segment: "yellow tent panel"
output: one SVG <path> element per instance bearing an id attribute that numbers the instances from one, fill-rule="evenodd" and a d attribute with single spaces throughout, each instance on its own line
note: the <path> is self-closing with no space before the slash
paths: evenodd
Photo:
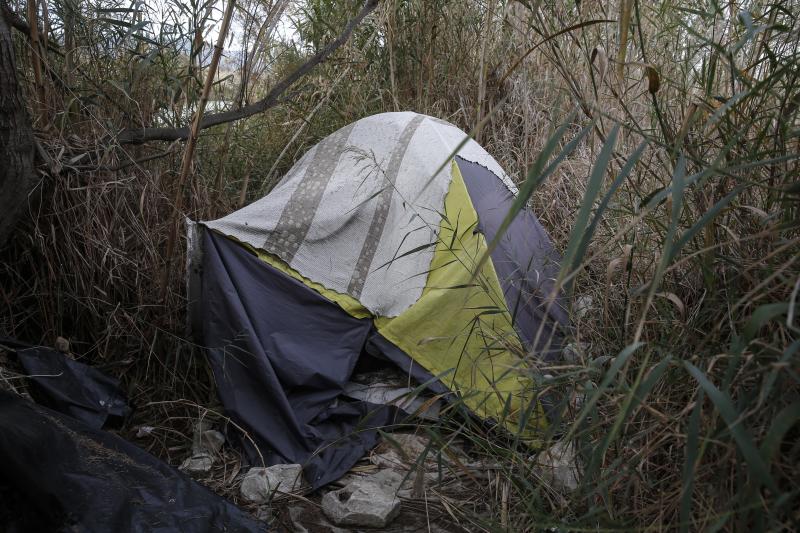
<path id="1" fill-rule="evenodd" d="M 435 376 L 450 372 L 441 382 L 462 396 L 466 405 L 482 417 L 503 421 L 509 430 L 517 432 L 517 424 L 532 398 L 533 385 L 520 356 L 524 351 L 514 327 L 492 261 L 485 261 L 479 275 L 474 276 L 475 268 L 488 249 L 484 236 L 475 230 L 478 220 L 457 164 L 453 161 L 451 186 L 445 200 L 445 212 L 441 222 L 438 242 L 425 287 L 419 300 L 403 313 L 395 318 L 376 317 L 375 326 L 381 334 L 416 360 Z M 530 414 L 525 436 L 530 436 L 532 430 L 547 425 L 539 406 Z"/>

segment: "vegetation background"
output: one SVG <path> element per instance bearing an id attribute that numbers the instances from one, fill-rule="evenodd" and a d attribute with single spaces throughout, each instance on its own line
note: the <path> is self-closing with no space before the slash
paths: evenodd
<path id="1" fill-rule="evenodd" d="M 472 133 L 514 178 L 565 257 L 560 283 L 575 298 L 571 357 L 556 368 L 536 369 L 544 388 L 570 385 L 574 409 L 545 437 L 574 439 L 584 472 L 579 489 L 566 493 L 538 478 L 526 448 L 478 428 L 445 421 L 425 429 L 444 442 L 455 428 L 495 465 L 469 498 L 443 503 L 454 520 L 477 530 L 791 530 L 800 523 L 800 317 L 799 49 L 800 1 L 618 0 L 604 1 L 384 0 L 357 26 L 349 40 L 293 84 L 265 111 L 201 131 L 193 154 L 181 140 L 139 142 L 137 130 L 188 127 L 198 110 L 235 113 L 263 99 L 276 84 L 338 37 L 363 4 L 350 0 L 236 0 L 229 32 L 219 25 L 227 5 L 209 0 L 2 0 L 0 35 L 12 57 L 36 143 L 35 188 L 19 203 L 20 221 L 0 252 L 0 332 L 44 345 L 65 336 L 80 357 L 122 378 L 138 411 L 123 431 L 131 435 L 140 424 L 156 425 L 148 450 L 177 465 L 198 416 L 222 417 L 209 372 L 197 349 L 185 339 L 182 218 L 213 219 L 263 195 L 307 148 L 345 124 L 379 111 L 412 110 L 445 119 Z M 211 68 L 215 40 L 223 35 L 219 67 Z M 223 474 L 210 484 L 225 494 L 231 481 Z"/>

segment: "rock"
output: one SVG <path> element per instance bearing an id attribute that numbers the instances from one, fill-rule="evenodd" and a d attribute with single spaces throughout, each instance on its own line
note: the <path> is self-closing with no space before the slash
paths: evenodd
<path id="1" fill-rule="evenodd" d="M 398 496 L 407 499 L 420 499 L 425 498 L 429 500 L 439 500 L 438 496 L 432 495 L 426 495 L 426 487 L 434 485 L 439 481 L 439 475 L 435 472 L 426 472 L 418 470 L 407 475 L 401 487 L 397 492 Z M 451 478 L 447 481 L 451 488 L 457 483 L 459 483 L 457 479 Z"/>
<path id="2" fill-rule="evenodd" d="M 577 298 L 573 307 L 573 311 L 574 315 L 578 320 L 582 319 L 592 310 L 594 302 L 592 297 L 588 295 L 582 295 Z"/>
<path id="3" fill-rule="evenodd" d="M 302 485 L 302 466 L 298 464 L 281 464 L 268 467 L 252 467 L 245 476 L 241 484 L 240 491 L 243 497 L 251 502 L 263 503 L 268 502 L 274 492 L 283 493 L 290 493 L 299 489 Z"/>
<path id="4" fill-rule="evenodd" d="M 426 461 L 420 471 L 414 462 L 409 463 L 403 460 L 400 455 L 396 450 L 390 450 L 382 454 L 373 454 L 370 458 L 371 462 L 379 467 L 389 469 L 400 474 L 404 481 L 396 494 L 402 498 L 419 498 L 423 497 L 425 487 L 436 483 L 439 477 L 437 472 L 436 465 L 429 457 Z"/>
<path id="5" fill-rule="evenodd" d="M 209 429 L 208 423 L 201 420 L 195 424 L 192 446 L 192 455 L 181 464 L 180 469 L 194 476 L 206 474 L 211 470 L 215 459 L 215 455 L 219 452 L 225 440 L 224 436 L 220 432 Z M 154 430 L 146 426 L 138 428 L 137 437 L 141 438 L 150 434 Z"/>
<path id="6" fill-rule="evenodd" d="M 585 358 L 584 356 L 587 352 L 589 348 L 589 343 L 569 343 L 562 349 L 562 358 L 566 363 L 575 365 L 582 364 Z"/>
<path id="7" fill-rule="evenodd" d="M 179 468 L 183 471 L 194 476 L 205 474 L 209 472 L 213 465 L 213 457 L 207 453 L 200 453 L 198 454 L 194 454 L 183 462 Z"/>
<path id="8" fill-rule="evenodd" d="M 440 452 L 442 465 L 450 469 L 453 465 L 455 457 L 461 465 L 459 469 L 464 469 L 463 464 L 469 460 L 457 445 L 449 444 L 445 450 L 440 450 L 438 446 L 432 445 L 428 437 L 407 433 L 394 433 L 382 442 L 373 452 L 370 456 L 370 461 L 378 467 L 392 470 L 401 474 L 404 480 L 397 493 L 402 498 L 422 498 L 425 494 L 425 488 L 439 481 L 439 468 Z"/>
<path id="9" fill-rule="evenodd" d="M 205 449 L 203 442 L 203 433 L 211 429 L 210 423 L 205 420 L 201 419 L 194 423 L 193 427 L 192 444 L 192 451 L 193 455 L 196 455 L 205 453 L 209 454 L 209 451 Z"/>
<path id="10" fill-rule="evenodd" d="M 71 355 L 70 346 L 70 342 L 65 338 L 60 336 L 55 339 L 54 348 L 58 351 L 74 359 Z"/>
<path id="11" fill-rule="evenodd" d="M 390 436 L 391 440 L 388 443 L 391 447 L 399 451 L 402 456 L 408 461 L 416 463 L 427 448 L 427 453 L 426 460 L 432 460 L 437 451 L 431 444 L 429 438 L 409 433 L 395 433 Z"/>
<path id="12" fill-rule="evenodd" d="M 378 529 L 366 529 L 361 527 L 347 528 L 337 527 L 325 518 L 316 506 L 306 503 L 293 504 L 288 510 L 288 514 L 291 521 L 291 526 L 290 530 L 294 533 L 366 533 L 370 531 L 382 531 L 388 533 L 417 533 L 421 532 L 436 533 L 462 533 L 464 529 L 456 525 L 451 525 L 446 521 L 448 527 L 443 527 L 429 516 L 424 510 L 412 509 L 403 509 L 398 517 L 386 527 Z"/>
<path id="13" fill-rule="evenodd" d="M 385 468 L 407 470 L 417 467 L 421 457 L 425 454 L 424 463 L 425 468 L 436 468 L 439 460 L 440 448 L 435 444 L 431 444 L 428 437 L 407 433 L 393 433 L 382 441 L 370 457 L 370 461 L 377 466 Z M 455 445 L 449 445 L 446 450 L 441 450 L 442 462 L 447 465 L 452 462 L 449 456 L 455 456 L 467 460 L 462 451 Z"/>
<path id="14" fill-rule="evenodd" d="M 151 435 L 155 429 L 153 426 L 141 426 L 137 428 L 136 438 L 143 438 Z"/>
<path id="15" fill-rule="evenodd" d="M 370 461 L 377 466 L 393 469 L 408 469 L 416 465 L 423 453 L 428 449 L 425 459 L 425 463 L 434 463 L 438 451 L 432 447 L 428 448 L 430 439 L 418 435 L 405 433 L 393 433 L 390 437 L 385 439 L 376 449 L 374 454 L 370 457 Z"/>
<path id="16" fill-rule="evenodd" d="M 537 468 L 543 479 L 547 482 L 555 489 L 561 491 L 571 491 L 576 489 L 580 482 L 578 473 L 577 456 L 573 442 L 558 441 L 548 449 L 540 452 L 536 458 Z"/>
<path id="17" fill-rule="evenodd" d="M 199 447 L 204 451 L 210 454 L 215 454 L 219 452 L 225 442 L 225 437 L 221 432 L 214 430 L 207 430 L 201 433 L 200 443 Z"/>
<path id="18" fill-rule="evenodd" d="M 400 470 L 407 470 L 409 467 L 407 463 L 402 459 L 399 453 L 395 450 L 390 449 L 381 453 L 374 453 L 370 455 L 369 459 L 371 463 L 381 468 Z"/>
<path id="19" fill-rule="evenodd" d="M 377 485 L 387 492 L 394 494 L 400 486 L 403 480 L 404 476 L 400 473 L 390 470 L 379 470 L 378 472 L 362 478 L 359 480 L 355 480 L 356 483 L 365 484 L 373 484 Z"/>
<path id="20" fill-rule="evenodd" d="M 326 516 L 338 526 L 348 526 L 384 528 L 399 514 L 401 502 L 397 494 L 404 476 L 391 470 L 382 470 L 374 474 L 360 479 L 354 480 L 341 489 L 326 493 L 322 499 L 322 509 Z"/>

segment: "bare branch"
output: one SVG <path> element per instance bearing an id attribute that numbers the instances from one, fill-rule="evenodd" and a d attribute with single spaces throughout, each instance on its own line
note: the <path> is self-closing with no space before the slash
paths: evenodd
<path id="1" fill-rule="evenodd" d="M 275 106 L 279 101 L 281 95 L 292 85 L 320 63 L 326 60 L 329 56 L 346 42 L 354 30 L 368 14 L 374 10 L 378 4 L 379 0 L 367 0 L 359 13 L 349 21 L 342 33 L 338 38 L 328 44 L 320 51 L 281 81 L 277 83 L 263 99 L 247 106 L 234 110 L 206 115 L 202 120 L 199 126 L 200 130 L 250 117 L 263 112 Z M 138 128 L 122 130 L 116 137 L 116 141 L 121 144 L 137 144 L 153 141 L 171 141 L 189 138 L 191 129 L 187 126 L 179 128 Z"/>

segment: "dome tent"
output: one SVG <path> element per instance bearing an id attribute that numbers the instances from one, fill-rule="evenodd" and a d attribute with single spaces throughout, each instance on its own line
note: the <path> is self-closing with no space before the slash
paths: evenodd
<path id="1" fill-rule="evenodd" d="M 342 476 L 378 439 L 374 428 L 393 422 L 395 410 L 365 402 L 337 400 L 361 357 L 377 357 L 391 362 L 436 393 L 456 394 L 477 417 L 500 422 L 510 430 L 533 435 L 548 424 L 532 378 L 532 362 L 552 360 L 560 351 L 561 331 L 568 321 L 563 307 L 548 303 L 560 261 L 544 229 L 530 211 L 524 210 L 514 219 L 486 261 L 481 261 L 515 199 L 516 187 L 495 160 L 463 131 L 440 119 L 408 112 L 369 116 L 334 132 L 307 152 L 267 196 L 221 219 L 189 225 L 189 295 L 191 328 L 204 346 L 228 415 L 246 430 L 267 464 L 302 463 L 307 481 L 315 488 Z"/>

